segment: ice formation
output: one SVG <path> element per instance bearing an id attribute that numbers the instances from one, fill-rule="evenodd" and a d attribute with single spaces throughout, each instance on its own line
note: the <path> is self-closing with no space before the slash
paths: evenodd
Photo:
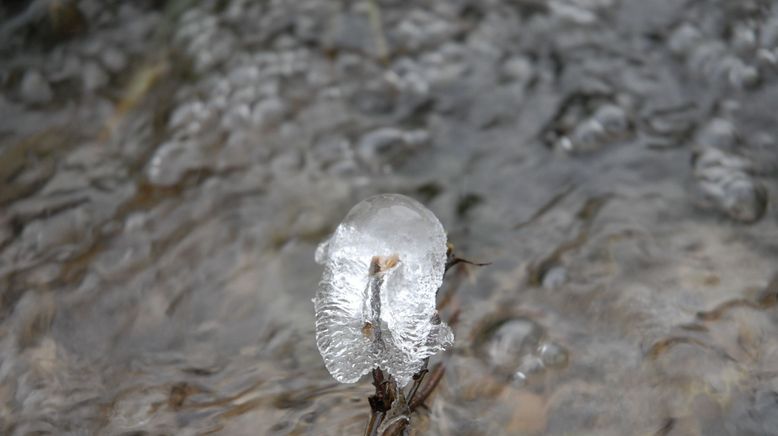
<path id="1" fill-rule="evenodd" d="M 328 370 L 337 381 L 351 383 L 377 367 L 389 372 L 401 386 L 405 385 L 421 367 L 424 359 L 448 347 L 454 341 L 451 329 L 439 319 L 436 309 L 436 293 L 442 282 L 446 259 L 446 236 L 442 225 L 432 212 L 415 200 L 399 194 L 383 194 L 368 198 L 353 207 L 331 237 L 317 248 L 316 261 L 325 267 L 314 302 L 316 321 L 316 342 Z"/>

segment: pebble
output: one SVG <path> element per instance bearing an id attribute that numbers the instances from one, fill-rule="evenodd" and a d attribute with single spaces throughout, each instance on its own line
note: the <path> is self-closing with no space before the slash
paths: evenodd
<path id="1" fill-rule="evenodd" d="M 89 62 L 84 65 L 82 73 L 82 83 L 84 91 L 91 94 L 108 83 L 109 79 L 108 75 L 105 72 L 96 62 Z"/>
<path id="2" fill-rule="evenodd" d="M 490 365 L 507 372 L 515 372 L 524 361 L 526 356 L 532 355 L 537 348 L 544 332 L 541 326 L 531 320 L 523 318 L 515 318 L 502 323 L 493 333 L 486 344 L 486 352 Z"/>
<path id="3" fill-rule="evenodd" d="M 557 289 L 563 285 L 567 280 L 567 271 L 565 267 L 559 266 L 555 266 L 547 271 L 543 276 L 542 284 L 544 288 L 550 290 Z"/>
<path id="4" fill-rule="evenodd" d="M 748 173 L 752 165 L 746 159 L 733 155 L 728 154 L 715 148 L 704 149 L 696 158 L 694 164 L 694 173 L 703 203 L 703 205 L 716 208 L 734 220 L 745 223 L 752 223 L 761 219 L 767 208 L 768 197 L 766 189 L 763 184 Z"/>
<path id="5" fill-rule="evenodd" d="M 103 64 L 107 70 L 113 73 L 117 73 L 125 69 L 127 65 L 127 58 L 125 54 L 120 50 L 114 47 L 109 47 L 101 52 L 101 60 Z"/>
<path id="6" fill-rule="evenodd" d="M 20 93 L 24 102 L 31 104 L 40 104 L 49 102 L 53 96 L 52 90 L 49 84 L 40 72 L 36 70 L 28 70 L 22 79 Z"/>

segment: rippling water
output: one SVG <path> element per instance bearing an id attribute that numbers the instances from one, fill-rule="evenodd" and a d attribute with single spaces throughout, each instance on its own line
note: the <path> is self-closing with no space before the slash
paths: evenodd
<path id="1" fill-rule="evenodd" d="M 48 434 L 361 434 L 368 416 L 369 381 L 340 385 L 328 375 L 315 345 L 312 298 L 322 270 L 313 261 L 314 250 L 355 202 L 378 192 L 400 192 L 422 201 L 441 219 L 459 255 L 492 265 L 456 267 L 445 278 L 443 316 L 454 321 L 454 350 L 435 358 L 447 368 L 439 388 L 412 420 L 413 434 L 778 435 L 778 154 L 774 119 L 778 104 L 778 5 L 760 0 L 457 0 L 421 4 L 400 0 L 353 1 L 153 1 L 39 0 L 0 2 L 0 410 L 0 434 Z"/>

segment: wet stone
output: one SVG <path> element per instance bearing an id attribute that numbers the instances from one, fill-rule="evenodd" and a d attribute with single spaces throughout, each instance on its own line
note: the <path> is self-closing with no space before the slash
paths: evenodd
<path id="1" fill-rule="evenodd" d="M 503 74 L 508 79 L 523 84 L 527 84 L 532 78 L 534 74 L 533 68 L 531 63 L 527 58 L 521 57 L 514 57 L 505 61 L 503 68 Z"/>
<path id="2" fill-rule="evenodd" d="M 592 117 L 601 125 L 606 134 L 616 137 L 625 133 L 629 126 L 627 117 L 623 109 L 617 105 L 609 104 L 599 106 Z"/>
<path id="3" fill-rule="evenodd" d="M 682 55 L 687 53 L 696 45 L 697 45 L 702 38 L 701 32 L 694 26 L 690 23 L 682 23 L 671 35 L 669 41 L 669 47 L 676 55 Z"/>
<path id="4" fill-rule="evenodd" d="M 42 335 L 46 334 L 51 326 L 56 310 L 55 302 L 53 297 L 50 293 L 34 292 L 26 292 L 16 306 L 14 310 L 15 329 L 18 333 L 17 338 L 17 344 L 19 348 L 23 349 L 34 344 Z"/>
<path id="5" fill-rule="evenodd" d="M 543 328 L 532 320 L 525 318 L 512 318 L 503 321 L 499 321 L 491 327 L 485 327 L 483 342 L 479 345 L 486 363 L 501 372 L 514 373 L 528 356 L 533 356 L 544 334 Z"/>
<path id="6" fill-rule="evenodd" d="M 127 65 L 127 56 L 119 49 L 115 47 L 108 47 L 102 51 L 100 55 L 102 63 L 111 73 L 118 73 L 125 69 Z"/>
<path id="7" fill-rule="evenodd" d="M 39 71 L 33 70 L 28 70 L 24 75 L 21 82 L 20 93 L 22 100 L 31 104 L 39 104 L 48 102 L 52 99 L 53 95 L 52 89 L 47 81 Z"/>
<path id="8" fill-rule="evenodd" d="M 21 237 L 24 242 L 25 252 L 31 255 L 41 255 L 45 253 L 51 253 L 62 252 L 69 253 L 77 251 L 89 242 L 92 220 L 89 211 L 85 208 L 81 207 L 67 211 L 46 219 L 34 220 L 25 227 Z"/>
<path id="9" fill-rule="evenodd" d="M 391 114 L 395 109 L 397 97 L 396 92 L 383 82 L 373 83 L 354 92 L 351 99 L 353 106 L 362 112 L 374 115 L 384 115 Z"/>
<path id="10" fill-rule="evenodd" d="M 452 33 L 452 27 L 450 22 L 443 17 L 420 9 L 412 9 L 407 14 L 405 18 L 392 28 L 389 34 L 389 38 L 396 49 L 406 51 L 413 51 L 420 50 L 426 47 L 437 46 L 446 40 Z"/>
<path id="11" fill-rule="evenodd" d="M 733 219 L 747 223 L 758 221 L 763 215 L 767 206 L 767 194 L 763 185 L 747 176 L 738 173 L 730 172 L 731 173 L 712 171 L 713 170 L 698 173 L 702 179 L 700 186 L 706 197 L 710 199 Z"/>
<path id="12" fill-rule="evenodd" d="M 750 165 L 747 161 L 736 156 L 730 155 L 713 148 L 709 148 L 696 158 L 694 165 L 694 173 L 697 183 L 698 195 L 704 206 L 713 207 L 723 212 L 734 220 L 746 223 L 752 223 L 760 220 L 766 211 L 768 199 L 767 190 L 761 182 L 750 175 L 747 171 Z"/>
<path id="13" fill-rule="evenodd" d="M 149 181 L 155 184 L 165 186 L 170 186 L 174 185 L 180 181 L 188 171 L 203 167 L 203 161 L 202 154 L 195 143 L 189 142 L 182 142 L 174 141 L 160 145 L 151 160 L 146 170 Z"/>
<path id="14" fill-rule="evenodd" d="M 546 128 L 543 137 L 547 144 L 553 148 L 562 152 L 571 154 L 593 152 L 627 137 L 630 129 L 630 122 L 625 110 L 619 105 L 611 103 L 603 96 L 584 93 L 575 93 L 568 96 L 568 103 L 556 115 Z"/>
<path id="15" fill-rule="evenodd" d="M 732 430 L 738 434 L 749 435 L 758 435 L 773 436 L 778 435 L 778 384 L 775 379 L 756 388 L 754 392 L 749 392 L 745 395 L 741 396 L 731 409 L 732 419 Z"/>
<path id="16" fill-rule="evenodd" d="M 550 290 L 560 288 L 567 280 L 567 271 L 565 267 L 559 266 L 555 266 L 550 269 L 543 275 L 542 284 L 543 287 Z"/>
<path id="17" fill-rule="evenodd" d="M 271 172 L 278 177 L 282 177 L 299 169 L 303 162 L 300 153 L 294 150 L 290 150 L 279 155 L 273 158 L 270 164 Z"/>
<path id="18" fill-rule="evenodd" d="M 376 53 L 376 45 L 375 41 L 376 35 L 371 27 L 367 13 L 360 13 L 353 12 L 340 14 L 334 21 L 332 26 L 329 31 L 328 45 L 334 49 L 348 51 L 356 51 L 368 55 Z"/>
<path id="19" fill-rule="evenodd" d="M 357 146 L 357 154 L 366 162 L 384 162 L 397 164 L 403 162 L 414 150 L 427 142 L 429 138 L 429 134 L 424 130 L 415 130 L 405 131 L 391 127 L 387 127 L 372 131 L 363 136 L 360 140 Z"/>
<path id="20" fill-rule="evenodd" d="M 697 136 L 697 142 L 700 146 L 705 148 L 709 147 L 721 150 L 732 150 L 736 145 L 738 141 L 738 135 L 734 124 L 729 120 L 722 118 L 714 118 L 701 129 Z"/>
<path id="21" fill-rule="evenodd" d="M 104 86 L 108 83 L 109 77 L 101 67 L 95 62 L 86 62 L 81 73 L 84 92 L 90 93 L 95 91 Z"/>

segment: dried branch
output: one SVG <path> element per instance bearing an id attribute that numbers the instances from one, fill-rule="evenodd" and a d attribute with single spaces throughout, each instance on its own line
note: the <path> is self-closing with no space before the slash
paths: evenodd
<path id="1" fill-rule="evenodd" d="M 435 389 L 442 379 L 445 372 L 445 368 L 441 363 L 437 363 L 430 372 L 430 376 L 426 385 L 422 388 L 412 392 L 413 398 L 408 398 L 410 412 L 415 411 L 418 407 L 422 406 L 427 399 Z M 409 420 L 398 420 L 386 428 L 381 436 L 394 436 L 401 435 L 409 424 Z M 418 374 L 421 379 L 426 372 L 426 368 Z M 414 376 L 414 381 L 416 380 L 416 376 Z M 417 385 L 414 382 L 414 387 Z"/>
<path id="2" fill-rule="evenodd" d="M 396 384 L 391 378 L 385 379 L 383 372 L 380 368 L 375 368 L 372 373 L 373 377 L 373 384 L 375 387 L 375 394 L 368 398 L 371 409 L 371 416 L 365 431 L 365 436 L 376 436 L 379 428 L 391 406 L 395 398 L 396 388 Z"/>
<path id="3" fill-rule="evenodd" d="M 407 401 L 411 402 L 416 394 L 422 382 L 424 377 L 428 371 L 427 366 L 428 368 L 429 358 L 425 358 L 422 369 L 413 376 L 413 384 L 407 396 Z"/>
<path id="4" fill-rule="evenodd" d="M 402 434 L 403 430 L 407 427 L 409 421 L 405 420 L 397 420 L 387 427 L 382 434 L 382 436 L 393 436 Z"/>
<path id="5" fill-rule="evenodd" d="M 490 264 L 490 262 L 484 263 L 479 263 L 475 262 L 462 258 L 456 256 L 453 252 L 453 245 L 449 243 L 447 253 L 447 258 L 444 271 L 447 271 L 454 266 L 460 263 L 468 264 L 476 266 L 485 266 Z"/>
<path id="6" fill-rule="evenodd" d="M 445 372 L 445 368 L 441 363 L 437 363 L 430 372 L 430 376 L 426 385 L 421 389 L 418 392 L 413 400 L 409 402 L 409 407 L 411 411 L 415 411 L 415 409 L 422 405 L 431 394 L 440 382 Z"/>

